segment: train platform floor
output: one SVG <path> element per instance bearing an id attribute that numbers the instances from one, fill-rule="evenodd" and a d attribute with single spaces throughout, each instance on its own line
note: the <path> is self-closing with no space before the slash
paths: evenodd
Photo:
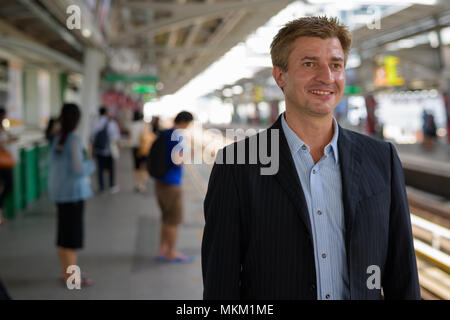
<path id="1" fill-rule="evenodd" d="M 203 291 L 200 254 L 203 225 L 203 197 L 206 187 L 208 168 L 185 168 L 183 189 L 185 209 L 184 221 L 179 230 L 178 249 L 183 253 L 194 256 L 195 260 L 192 264 L 172 264 L 159 262 L 154 259 L 158 247 L 160 213 L 154 194 L 153 180 L 149 182 L 148 189 L 144 195 L 133 192 L 131 153 L 124 149 L 117 170 L 120 193 L 97 196 L 87 200 L 85 210 L 85 248 L 80 251 L 78 264 L 83 272 L 90 276 L 95 283 L 91 286 L 76 290 L 68 290 L 59 278 L 61 272 L 55 246 L 56 220 L 56 207 L 45 195 L 0 228 L 0 276 L 12 299 L 201 299 Z"/>
<path id="2" fill-rule="evenodd" d="M 446 137 L 438 139 L 432 150 L 428 151 L 424 150 L 421 144 L 395 144 L 401 160 L 406 165 L 410 163 L 412 164 L 421 165 L 428 168 L 433 168 L 439 170 L 444 174 L 450 175 L 450 145 L 447 144 Z"/>

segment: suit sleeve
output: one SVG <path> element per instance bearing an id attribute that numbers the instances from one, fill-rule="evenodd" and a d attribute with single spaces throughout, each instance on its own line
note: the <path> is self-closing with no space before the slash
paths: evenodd
<path id="1" fill-rule="evenodd" d="M 390 143 L 391 155 L 391 201 L 390 212 L 389 235 L 389 244 L 385 272 L 383 278 L 383 287 L 385 299 L 407 299 L 411 300 L 420 299 L 420 291 L 414 246 L 411 227 L 410 214 L 404 181 L 403 171 L 400 160 L 394 146 Z"/>
<path id="2" fill-rule="evenodd" d="M 239 286 L 241 268 L 240 255 L 240 214 L 238 196 L 235 180 L 233 174 L 233 167 L 228 165 L 215 163 L 212 170 L 204 203 L 205 224 L 202 242 L 202 269 L 204 289 L 203 296 L 204 300 L 215 299 L 240 299 L 240 284 Z"/>

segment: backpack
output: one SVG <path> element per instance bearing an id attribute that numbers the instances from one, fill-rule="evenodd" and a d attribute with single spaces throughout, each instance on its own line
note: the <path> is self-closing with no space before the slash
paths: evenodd
<path id="1" fill-rule="evenodd" d="M 147 169 L 150 175 L 151 176 L 157 179 L 159 179 L 165 176 L 169 169 L 169 166 L 167 160 L 167 135 L 163 130 L 159 135 L 153 143 L 151 147 L 149 155 L 147 158 Z"/>
<path id="2" fill-rule="evenodd" d="M 108 130 L 109 120 L 108 120 L 102 129 L 96 133 L 93 144 L 94 152 L 96 154 L 103 154 L 108 153 L 109 149 L 110 149 L 109 142 L 109 135 Z"/>

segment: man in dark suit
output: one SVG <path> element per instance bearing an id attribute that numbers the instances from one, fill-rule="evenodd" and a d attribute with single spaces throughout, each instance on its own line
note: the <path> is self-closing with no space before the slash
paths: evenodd
<path id="1" fill-rule="evenodd" d="M 345 65 L 351 45 L 351 36 L 347 29 L 336 20 L 323 17 L 308 17 L 295 20 L 284 26 L 275 37 L 271 45 L 274 79 L 285 95 L 286 110 L 268 130 L 229 146 L 219 152 L 212 171 L 204 204 L 205 226 L 202 244 L 202 265 L 205 299 L 381 299 L 383 294 L 385 299 L 420 299 L 420 294 L 409 212 L 401 164 L 393 145 L 341 128 L 333 117 L 333 111 L 343 96 L 345 84 Z M 270 159 L 276 170 L 267 170 L 267 158 L 262 150 L 271 150 Z M 250 160 L 256 153 L 257 161 Z M 242 149 L 246 153 L 243 162 Z"/>

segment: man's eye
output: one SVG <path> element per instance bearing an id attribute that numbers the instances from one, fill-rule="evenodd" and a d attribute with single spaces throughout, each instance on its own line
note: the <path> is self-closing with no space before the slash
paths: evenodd
<path id="1" fill-rule="evenodd" d="M 308 67 L 312 67 L 313 66 L 313 62 L 306 62 L 305 61 L 304 66 Z"/>
<path id="2" fill-rule="evenodd" d="M 333 64 L 333 66 L 335 69 L 339 69 L 343 66 L 340 64 Z"/>

